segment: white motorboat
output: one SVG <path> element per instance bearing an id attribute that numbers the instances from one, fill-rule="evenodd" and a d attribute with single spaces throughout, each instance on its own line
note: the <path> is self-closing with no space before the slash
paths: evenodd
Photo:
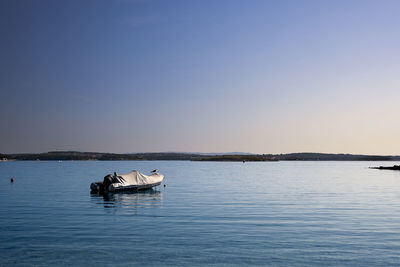
<path id="1" fill-rule="evenodd" d="M 148 189 L 160 185 L 164 178 L 164 175 L 159 173 L 155 172 L 149 175 L 145 175 L 135 170 L 125 174 L 120 175 L 116 173 L 105 176 L 103 182 L 96 182 L 92 183 L 90 187 L 92 192 L 95 193 L 113 192 L 122 191 L 136 191 Z"/>

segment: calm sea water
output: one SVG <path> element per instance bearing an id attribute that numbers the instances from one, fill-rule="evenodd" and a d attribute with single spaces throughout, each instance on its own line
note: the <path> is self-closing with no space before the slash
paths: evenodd
<path id="1" fill-rule="evenodd" d="M 163 161 L 128 161 L 112 162 L 90 161 L 37 162 L 0 162 L 0 266 L 19 265 L 149 265 L 153 266 L 168 265 L 272 265 L 276 266 L 311 265 L 400 265 L 400 171 L 368 170 L 367 166 L 395 164 L 391 162 L 283 162 L 242 163 Z M 101 180 L 103 176 L 114 171 L 121 173 L 136 169 L 146 173 L 156 168 L 165 175 L 166 188 L 160 186 L 157 190 L 135 194 L 116 194 L 105 197 L 89 194 L 90 182 Z M 15 177 L 15 184 L 10 183 L 10 177 Z"/>

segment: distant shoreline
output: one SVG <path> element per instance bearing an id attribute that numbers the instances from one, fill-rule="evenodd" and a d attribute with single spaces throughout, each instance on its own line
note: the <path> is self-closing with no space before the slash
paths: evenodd
<path id="1" fill-rule="evenodd" d="M 185 160 L 189 161 L 240 162 L 254 162 L 297 161 L 400 161 L 400 156 L 361 155 L 349 154 L 312 153 L 267 154 L 217 154 L 213 155 L 196 153 L 175 153 L 169 152 L 163 153 L 142 153 L 120 154 L 112 153 L 90 152 L 64 151 L 55 151 L 57 152 L 37 153 L 9 154 L 0 154 L 0 161 L 13 161 L 36 160 L 65 161 L 72 160 L 77 161 L 86 160 L 112 161 L 119 160 Z"/>

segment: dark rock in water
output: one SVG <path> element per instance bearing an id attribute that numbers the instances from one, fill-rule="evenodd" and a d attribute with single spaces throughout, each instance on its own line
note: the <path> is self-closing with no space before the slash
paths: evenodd
<path id="1" fill-rule="evenodd" d="M 372 167 L 368 167 L 371 169 L 388 170 L 400 170 L 400 165 L 396 165 L 392 166 L 386 166 Z"/>

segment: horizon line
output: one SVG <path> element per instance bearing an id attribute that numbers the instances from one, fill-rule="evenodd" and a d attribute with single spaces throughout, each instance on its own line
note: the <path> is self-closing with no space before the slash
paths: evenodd
<path id="1" fill-rule="evenodd" d="M 390 155 L 386 154 L 367 154 L 355 153 L 341 152 L 337 153 L 329 152 L 313 152 L 307 151 L 299 152 L 277 153 L 263 153 L 241 152 L 190 152 L 168 151 L 146 152 L 106 152 L 90 151 L 68 150 L 52 150 L 54 151 L 38 152 L 22 152 L 6 153 L 0 152 L 0 154 L 6 155 L 29 154 L 35 154 L 58 153 L 88 153 L 111 154 L 168 154 L 166 153 L 175 154 L 186 154 L 209 155 L 266 155 L 277 155 L 300 154 L 325 154 L 342 155 L 375 156 L 400 156 L 400 154 L 394 154 Z"/>

